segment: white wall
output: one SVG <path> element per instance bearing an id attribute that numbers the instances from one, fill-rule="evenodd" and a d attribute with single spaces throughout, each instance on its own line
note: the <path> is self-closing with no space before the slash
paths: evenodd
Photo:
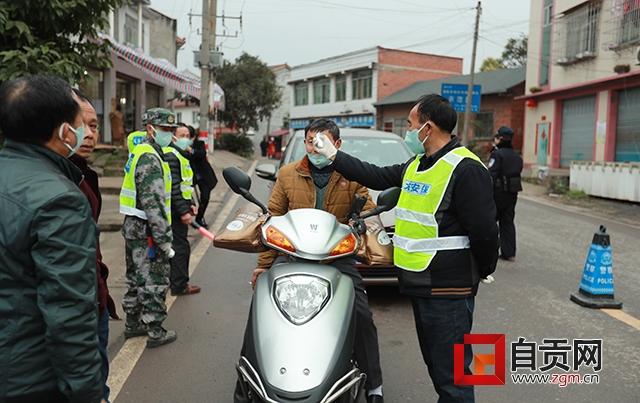
<path id="1" fill-rule="evenodd" d="M 323 60 L 317 62 L 294 67 L 291 72 L 288 91 L 290 97 L 291 119 L 304 118 L 312 116 L 326 116 L 343 115 L 349 110 L 348 114 L 356 114 L 375 113 L 375 109 L 372 104 L 377 98 L 378 71 L 375 67 L 378 60 L 378 48 L 373 48 Z M 372 98 L 357 100 L 352 100 L 352 92 L 351 71 L 372 68 Z M 313 104 L 313 79 L 330 77 L 330 86 L 331 102 L 322 104 Z M 309 105 L 295 106 L 294 84 L 303 80 L 308 84 Z M 346 101 L 335 102 L 335 75 L 346 74 Z"/>

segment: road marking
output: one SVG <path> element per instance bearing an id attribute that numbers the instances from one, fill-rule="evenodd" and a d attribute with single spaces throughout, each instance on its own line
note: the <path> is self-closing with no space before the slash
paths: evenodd
<path id="1" fill-rule="evenodd" d="M 636 330 L 640 330 L 640 319 L 637 318 L 618 309 L 600 309 L 605 313 L 614 318 L 636 329 Z"/>
<path id="2" fill-rule="evenodd" d="M 107 383 L 110 388 L 110 399 L 113 403 L 117 398 L 129 376 L 132 372 L 143 353 L 146 346 L 146 338 L 142 337 L 137 337 L 126 340 L 116 355 L 110 363 L 109 377 Z M 190 276 L 194 273 L 204 255 L 211 245 L 209 239 L 202 237 L 193 249 L 190 260 L 190 266 L 189 270 Z M 227 204 L 219 214 L 212 226 L 212 232 L 216 233 L 222 226 L 227 219 L 240 196 L 236 194 L 232 194 Z M 166 299 L 167 311 L 168 313 L 177 297 L 168 294 Z M 252 164 L 247 172 L 251 178 L 259 161 L 255 160 Z"/>

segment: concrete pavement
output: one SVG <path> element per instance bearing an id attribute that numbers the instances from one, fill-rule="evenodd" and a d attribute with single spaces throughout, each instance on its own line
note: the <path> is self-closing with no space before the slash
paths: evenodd
<path id="1" fill-rule="evenodd" d="M 600 311 L 583 308 L 569 301 L 569 294 L 577 290 L 592 233 L 600 223 L 607 225 L 612 237 L 617 298 L 624 302 L 624 311 L 640 318 L 640 273 L 636 270 L 640 255 L 640 233 L 630 226 L 523 199 L 517 205 L 518 254 L 516 263 L 500 261 L 493 284 L 481 285 L 475 308 L 474 333 L 504 333 L 508 344 L 522 337 L 541 344 L 544 338 L 603 338 L 603 367 L 598 385 L 571 385 L 565 388 L 548 384 L 516 385 L 508 379 L 504 387 L 476 387 L 477 402 L 573 402 L 598 401 L 637 402 L 640 390 L 638 330 Z M 207 292 L 191 297 L 178 299 L 169 314 L 167 325 L 181 332 L 178 341 L 161 349 L 145 350 L 115 402 L 229 402 L 235 378 L 234 364 L 237 360 L 252 292 L 247 283 L 256 259 L 255 255 L 208 248 L 193 276 L 194 282 L 204 286 Z M 437 397 L 429 379 L 418 348 L 410 302 L 392 287 L 369 287 L 369 297 L 379 334 L 386 401 L 392 403 L 437 401 Z M 268 193 L 267 182 L 254 178 L 254 192 L 259 199 L 265 200 Z M 507 372 L 512 358 L 507 354 Z"/>

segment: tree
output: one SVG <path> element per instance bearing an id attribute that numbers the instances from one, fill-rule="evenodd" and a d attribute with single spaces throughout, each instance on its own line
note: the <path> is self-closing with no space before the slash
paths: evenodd
<path id="1" fill-rule="evenodd" d="M 226 110 L 220 114 L 221 120 L 228 126 L 238 128 L 241 132 L 245 132 L 251 128 L 257 129 L 259 120 L 268 118 L 272 112 L 280 104 L 281 94 L 273 72 L 257 57 L 244 53 L 232 63 L 226 61 L 216 73 L 217 82 L 225 90 Z"/>
<path id="2" fill-rule="evenodd" d="M 490 71 L 505 68 L 514 68 L 524 66 L 526 65 L 527 55 L 528 38 L 524 35 L 519 38 L 510 38 L 507 42 L 500 58 L 496 59 L 491 57 L 485 58 L 479 71 Z"/>
<path id="3" fill-rule="evenodd" d="M 522 35 L 520 38 L 510 38 L 507 43 L 501 57 L 501 60 L 504 67 L 509 68 L 521 67 L 526 65 L 527 57 L 527 52 L 528 40 L 527 36 Z"/>
<path id="4" fill-rule="evenodd" d="M 63 1 L 41 0 L 0 0 L 0 82 L 28 74 L 48 73 L 58 75 L 73 83 L 82 79 L 87 68 L 105 69 L 111 66 L 109 44 L 97 39 L 98 33 L 108 25 L 108 12 L 124 4 L 129 0 L 67 0 Z"/>
<path id="5" fill-rule="evenodd" d="M 497 58 L 487 57 L 483 62 L 480 68 L 480 71 L 483 72 L 487 71 L 491 71 L 503 68 L 501 59 L 495 59 Z"/>

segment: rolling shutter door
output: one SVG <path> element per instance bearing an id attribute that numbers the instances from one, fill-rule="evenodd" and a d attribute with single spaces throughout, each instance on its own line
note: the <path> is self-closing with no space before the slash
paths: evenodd
<path id="1" fill-rule="evenodd" d="M 628 162 L 635 162 L 640 161 L 640 88 L 636 88 L 631 90 L 619 91 L 619 97 L 616 142 L 615 161 Z"/>
<path id="2" fill-rule="evenodd" d="M 563 102 L 562 130 L 561 145 L 561 156 L 560 165 L 567 168 L 572 160 L 592 160 L 595 129 L 595 96 L 589 96 L 574 99 L 570 99 Z"/>

